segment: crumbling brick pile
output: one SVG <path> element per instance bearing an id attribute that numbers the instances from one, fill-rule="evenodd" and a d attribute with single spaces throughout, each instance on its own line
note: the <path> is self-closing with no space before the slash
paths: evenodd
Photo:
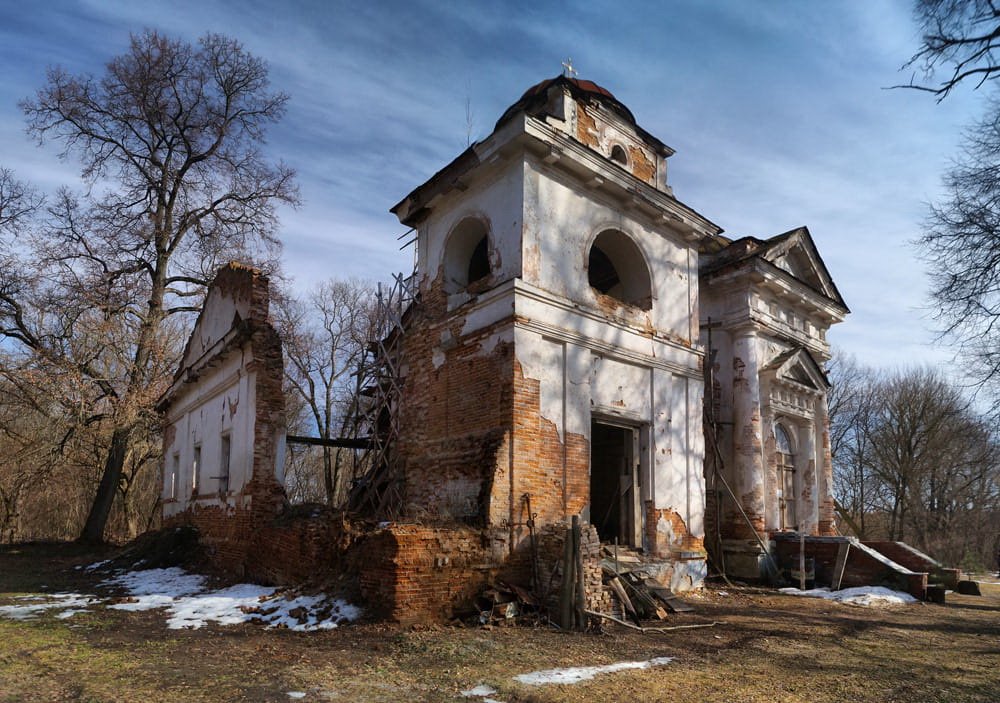
<path id="1" fill-rule="evenodd" d="M 559 602 L 559 586 L 562 580 L 563 568 L 564 541 L 568 533 L 568 528 L 564 525 L 553 524 L 542 527 L 537 536 L 538 566 L 538 577 L 545 605 L 553 613 L 558 612 Z M 612 596 L 603 583 L 601 564 L 601 548 L 599 536 L 595 527 L 586 523 L 581 526 L 581 554 L 583 558 L 583 567 L 587 609 L 602 612 L 612 612 Z"/>

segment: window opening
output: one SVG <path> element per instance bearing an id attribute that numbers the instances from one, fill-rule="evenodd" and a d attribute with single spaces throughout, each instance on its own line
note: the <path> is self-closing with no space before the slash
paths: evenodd
<path id="1" fill-rule="evenodd" d="M 624 166 L 628 166 L 628 161 L 626 153 L 623 147 L 619 145 L 613 145 L 610 156 L 611 160 L 616 162 Z"/>
<path id="2" fill-rule="evenodd" d="M 484 236 L 480 240 L 473 251 L 469 264 L 468 273 L 468 282 L 471 284 L 487 277 L 490 273 L 490 267 L 488 251 L 488 239 Z"/>
<path id="3" fill-rule="evenodd" d="M 200 484 L 201 452 L 201 445 L 197 443 L 194 447 L 192 466 L 192 496 L 198 495 Z"/>
<path id="4" fill-rule="evenodd" d="M 605 230 L 596 237 L 588 255 L 588 282 L 597 292 L 614 298 L 625 304 L 647 310 L 652 308 L 652 288 L 648 269 L 645 259 L 639 249 L 629 236 L 617 230 Z"/>
<path id="5" fill-rule="evenodd" d="M 489 242 L 487 225 L 476 217 L 468 217 L 455 226 L 448 236 L 443 259 L 444 289 L 449 293 L 456 293 L 462 291 L 472 283 L 479 281 L 489 276 L 491 269 L 489 258 Z"/>
<path id="6" fill-rule="evenodd" d="M 780 424 L 775 424 L 776 455 L 778 474 L 781 489 L 780 510 L 781 530 L 797 529 L 795 491 L 795 466 L 791 440 L 785 428 Z"/>
<path id="7" fill-rule="evenodd" d="M 227 434 L 222 436 L 221 441 L 221 453 L 220 470 L 218 478 L 218 489 L 220 493 L 229 493 L 231 452 L 231 436 Z"/>
<path id="8" fill-rule="evenodd" d="M 167 491 L 169 500 L 176 500 L 177 496 L 177 479 L 179 471 L 179 453 L 174 453 L 171 459 L 169 471 Z"/>
<path id="9" fill-rule="evenodd" d="M 615 287 L 620 285 L 618 274 L 611 261 L 603 251 L 595 246 L 591 250 L 588 268 L 588 279 L 591 286 L 603 294 L 609 294 Z"/>

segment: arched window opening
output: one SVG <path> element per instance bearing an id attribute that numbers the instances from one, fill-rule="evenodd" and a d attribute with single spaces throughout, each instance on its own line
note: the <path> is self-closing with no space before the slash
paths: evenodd
<path id="1" fill-rule="evenodd" d="M 588 275 L 590 285 L 603 294 L 608 294 L 613 290 L 620 287 L 621 282 L 612 262 L 600 248 L 592 247 L 590 256 Z"/>
<path id="2" fill-rule="evenodd" d="M 785 530 L 797 529 L 797 523 L 795 494 L 795 469 L 793 447 L 788 431 L 780 424 L 775 424 L 774 428 L 775 438 L 775 448 L 778 477 L 781 486 L 780 501 L 780 529 Z"/>
<path id="3" fill-rule="evenodd" d="M 625 149 L 620 145 L 614 145 L 611 150 L 610 159 L 615 162 L 626 167 L 628 166 L 628 158 Z"/>
<path id="4" fill-rule="evenodd" d="M 491 272 L 489 257 L 489 240 L 487 225 L 478 218 L 468 217 L 459 222 L 448 236 L 443 259 L 444 287 L 447 293 L 456 293 L 465 289 L 472 283 L 479 281 L 489 276 Z"/>
<path id="5" fill-rule="evenodd" d="M 625 304 L 647 310 L 652 308 L 652 291 L 649 273 L 644 257 L 631 238 L 618 230 L 605 230 L 598 235 L 590 250 L 588 260 L 588 282 L 597 292 L 614 298 Z"/>
<path id="6" fill-rule="evenodd" d="M 470 284 L 475 282 L 488 276 L 490 272 L 490 267 L 488 251 L 488 238 L 484 235 L 479 241 L 473 251 L 469 264 L 467 277 Z"/>

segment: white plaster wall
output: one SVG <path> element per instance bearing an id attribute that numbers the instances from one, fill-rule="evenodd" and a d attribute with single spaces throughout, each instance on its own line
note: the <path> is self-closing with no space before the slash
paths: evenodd
<path id="1" fill-rule="evenodd" d="M 630 213 L 628 208 L 601 194 L 598 188 L 588 188 L 558 172 L 558 166 L 549 166 L 534 160 L 525 162 L 524 247 L 523 281 L 579 304 L 598 309 L 597 296 L 588 283 L 587 270 L 590 248 L 595 237 L 603 230 L 616 229 L 629 235 L 642 253 L 648 266 L 653 292 L 652 310 L 648 314 L 648 323 L 655 328 L 689 342 L 696 333 L 691 323 L 697 320 L 696 294 L 692 287 L 697 285 L 697 277 L 689 272 L 690 247 L 665 227 L 655 230 Z"/>
<path id="2" fill-rule="evenodd" d="M 432 280 L 440 274 L 449 234 L 456 225 L 469 216 L 479 217 L 485 221 L 490 231 L 490 258 L 496 283 L 521 275 L 522 185 L 522 170 L 518 161 L 513 160 L 495 172 L 484 175 L 464 191 L 455 189 L 433 202 L 430 216 L 418 228 L 418 256 L 417 269 L 418 279 Z"/>
<path id="3" fill-rule="evenodd" d="M 169 500 L 169 479 L 174 455 L 178 455 L 180 468 L 175 502 L 164 502 L 164 516 L 169 516 L 188 508 L 191 502 L 192 472 L 195 445 L 201 444 L 200 503 L 215 503 L 221 500 L 218 494 L 218 480 L 213 478 L 220 475 L 222 456 L 222 435 L 228 432 L 231 446 L 228 504 L 250 479 L 252 469 L 255 393 L 255 372 L 247 373 L 244 368 L 243 352 L 233 354 L 217 367 L 205 373 L 197 383 L 187 385 L 175 398 L 166 421 L 176 432 L 165 452 L 163 499 Z"/>
<path id="4" fill-rule="evenodd" d="M 245 320 L 249 314 L 251 302 L 249 298 L 238 300 L 224 294 L 216 288 L 210 288 L 209 292 L 195 330 L 190 340 L 183 366 L 187 366 L 198 360 L 209 348 L 227 334 L 232 327 L 235 314 L 239 314 Z"/>
<path id="5" fill-rule="evenodd" d="M 515 332 L 515 352 L 525 377 L 540 380 L 541 414 L 558 428 L 562 439 L 567 431 L 590 438 L 591 421 L 596 416 L 620 421 L 643 429 L 640 462 L 643 501 L 652 498 L 657 508 L 669 508 L 681 515 L 695 537 L 704 537 L 704 485 L 702 475 L 704 444 L 701 431 L 701 380 L 655 366 L 655 356 L 649 355 L 646 365 L 633 358 L 617 358 L 606 351 L 589 348 L 587 339 L 568 340 L 517 325 Z"/>

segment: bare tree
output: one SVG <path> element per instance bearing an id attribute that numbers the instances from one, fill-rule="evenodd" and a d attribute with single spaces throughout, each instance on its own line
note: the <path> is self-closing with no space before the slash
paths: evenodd
<path id="1" fill-rule="evenodd" d="M 345 281 L 332 280 L 322 283 L 309 292 L 305 300 L 297 300 L 286 295 L 278 299 L 276 318 L 286 357 L 286 381 L 308 415 L 313 429 L 322 440 L 344 436 L 350 407 L 357 391 L 357 380 L 354 375 L 370 335 L 374 290 L 371 284 L 353 279 Z M 334 506 L 342 496 L 344 480 L 341 470 L 342 458 L 345 453 L 330 446 L 322 446 L 322 471 L 326 502 Z"/>
<path id="2" fill-rule="evenodd" d="M 61 68 L 50 69 L 45 87 L 22 104 L 31 134 L 63 144 L 62 156 L 79 158 L 88 188 L 83 197 L 62 190 L 30 240 L 31 253 L 17 261 L 18 275 L 9 287 L 0 286 L 0 328 L 28 354 L 84 379 L 87 419 L 109 427 L 99 484 L 80 539 L 101 542 L 116 494 L 122 490 L 126 467 L 147 465 L 137 448 L 156 420 L 151 408 L 176 361 L 177 348 L 169 344 L 172 316 L 192 312 L 214 267 L 228 258 L 241 257 L 264 263 L 275 258 L 276 203 L 297 201 L 291 170 L 267 162 L 259 151 L 268 125 L 282 117 L 287 96 L 269 91 L 266 66 L 232 39 L 209 33 L 195 46 L 149 31 L 133 36 L 127 52 L 111 60 L 102 79 L 71 75 Z"/>
<path id="3" fill-rule="evenodd" d="M 878 508 L 879 483 L 872 473 L 868 461 L 874 406 L 874 387 L 877 377 L 873 371 L 858 364 L 855 358 L 836 352 L 828 370 L 832 385 L 828 397 L 830 422 L 831 452 L 834 465 L 834 494 L 839 514 L 860 539 L 866 538 L 868 517 Z"/>
<path id="4" fill-rule="evenodd" d="M 12 171 L 5 168 L 0 168 L 0 237 L 18 233 L 27 221 L 42 204 L 42 200 L 30 186 L 16 179 Z"/>
<path id="5" fill-rule="evenodd" d="M 983 564 L 992 545 L 994 524 L 1000 505 L 1000 446 L 990 424 L 977 414 L 957 388 L 932 369 L 913 369 L 884 374 L 848 363 L 846 368 L 833 368 L 832 374 L 838 394 L 844 394 L 844 379 L 854 386 L 843 403 L 836 393 L 831 400 L 832 441 L 837 499 L 859 536 L 906 541 L 951 564 Z"/>
<path id="6" fill-rule="evenodd" d="M 945 178 L 947 196 L 943 202 L 933 207 L 919 242 L 932 279 L 931 294 L 943 337 L 955 341 L 961 359 L 969 364 L 969 376 L 994 394 L 1000 394 L 1000 252 L 1000 152 L 1000 102 L 995 97 L 987 103 L 985 117 L 966 131 L 962 152 Z M 906 87 L 927 91 L 942 100 L 961 84 L 971 84 L 978 88 L 1000 75 L 1000 10 L 994 0 L 916 0 L 914 12 L 922 30 L 922 45 L 905 67 L 918 67 L 923 70 L 924 82 L 912 79 Z"/>
<path id="7" fill-rule="evenodd" d="M 1000 209 L 997 205 L 1000 191 L 1000 104 L 995 100 L 990 103 L 988 117 L 966 133 L 963 156 L 944 179 L 948 195 L 941 204 L 934 206 L 919 242 L 929 269 L 936 312 L 942 331 L 957 343 L 961 358 L 969 365 L 970 376 L 994 391 L 1000 377 Z"/>
<path id="8" fill-rule="evenodd" d="M 931 80 L 939 67 L 948 66 L 944 77 L 937 82 L 927 85 L 912 81 L 905 86 L 935 94 L 940 102 L 959 84 L 967 81 L 974 83 L 977 88 L 996 77 L 1000 68 L 1000 12 L 994 0 L 915 0 L 915 15 L 921 27 L 922 46 L 903 68 L 917 67 Z"/>

